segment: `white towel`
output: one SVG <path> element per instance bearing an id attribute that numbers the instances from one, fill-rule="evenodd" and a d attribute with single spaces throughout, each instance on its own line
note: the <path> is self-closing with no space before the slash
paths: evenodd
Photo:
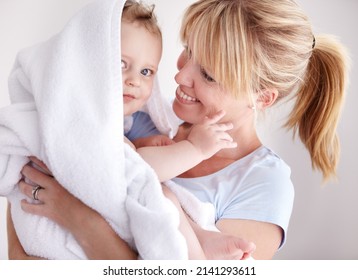
<path id="1" fill-rule="evenodd" d="M 203 202 L 201 201 L 191 193 L 187 190 L 173 181 L 171 180 L 165 182 L 165 184 L 176 196 L 179 202 L 183 209 L 188 215 L 191 219 L 201 227 L 206 230 L 215 231 L 219 231 L 215 224 L 215 209 L 214 205 L 208 202 Z"/>
<path id="2" fill-rule="evenodd" d="M 18 54 L 13 71 L 9 79 L 9 89 L 11 105 L 0 110 L 0 195 L 8 197 L 12 205 L 12 216 L 17 233 L 24 248 L 28 254 L 53 259 L 82 259 L 87 258 L 72 235 L 48 219 L 23 213 L 18 202 L 25 197 L 18 191 L 16 184 L 20 178 L 20 171 L 27 162 L 27 156 L 33 155 L 44 161 L 59 182 L 73 194 L 102 215 L 119 235 L 138 251 L 141 259 L 187 259 L 187 250 L 185 240 L 178 230 L 179 217 L 175 208 L 162 194 L 160 185 L 154 172 L 123 140 L 123 131 L 122 84 L 120 62 L 120 21 L 124 0 L 97 0 L 87 6 L 74 16 L 61 32 L 47 41 L 22 51 Z M 148 112 L 152 115 L 155 111 L 154 121 L 161 131 L 172 135 L 176 134 L 176 124 L 171 123 L 178 120 L 166 113 L 171 111 L 160 97 L 159 89 L 156 84 L 155 94 L 148 105 Z"/>

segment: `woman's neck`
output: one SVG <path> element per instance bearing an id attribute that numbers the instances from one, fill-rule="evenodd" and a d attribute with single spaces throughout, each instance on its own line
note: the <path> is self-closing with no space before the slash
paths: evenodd
<path id="1" fill-rule="evenodd" d="M 255 130 L 242 128 L 230 131 L 230 134 L 237 143 L 237 148 L 231 149 L 224 149 L 218 152 L 210 158 L 202 162 L 190 170 L 189 170 L 178 177 L 198 177 L 208 175 L 218 171 L 224 168 L 234 162 L 246 156 L 251 153 L 257 149 L 262 145 L 257 135 Z M 177 134 L 174 138 L 175 141 L 181 141 L 186 139 L 189 134 L 192 124 L 185 123 L 180 126 Z"/>

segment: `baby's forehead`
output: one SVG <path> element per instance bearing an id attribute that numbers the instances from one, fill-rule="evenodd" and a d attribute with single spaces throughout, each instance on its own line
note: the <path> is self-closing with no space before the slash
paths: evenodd
<path id="1" fill-rule="evenodd" d="M 122 27 L 124 25 L 130 25 L 137 28 L 143 28 L 149 33 L 156 37 L 161 41 L 162 41 L 162 34 L 158 27 L 153 26 L 153 25 L 141 20 L 133 19 L 135 20 L 130 20 L 123 18 L 122 17 L 121 23 Z"/>

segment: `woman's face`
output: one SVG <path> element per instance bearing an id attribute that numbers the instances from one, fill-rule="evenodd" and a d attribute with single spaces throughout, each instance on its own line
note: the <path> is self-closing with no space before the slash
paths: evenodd
<path id="1" fill-rule="evenodd" d="M 225 110 L 226 114 L 222 121 L 227 121 L 236 122 L 235 119 L 239 118 L 241 109 L 245 111 L 247 110 L 248 106 L 242 104 L 245 102 L 240 102 L 236 99 L 219 84 L 215 80 L 207 69 L 205 69 L 192 58 L 189 50 L 184 50 L 178 58 L 177 65 L 179 72 L 176 74 L 175 79 L 178 85 L 176 92 L 176 97 L 173 104 L 173 110 L 180 119 L 193 124 L 201 122 L 205 116 L 210 116 L 220 110 Z"/>

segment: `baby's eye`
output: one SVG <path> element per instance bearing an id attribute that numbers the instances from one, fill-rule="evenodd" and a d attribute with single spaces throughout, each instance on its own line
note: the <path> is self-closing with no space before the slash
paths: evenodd
<path id="1" fill-rule="evenodd" d="M 154 71 L 150 69 L 146 68 L 142 70 L 141 69 L 141 73 L 142 75 L 148 77 L 146 76 L 150 76 L 153 75 Z"/>
<path id="2" fill-rule="evenodd" d="M 122 69 L 126 69 L 127 67 L 127 63 L 123 60 L 121 60 L 121 67 Z"/>
<path id="3" fill-rule="evenodd" d="M 202 66 L 200 69 L 201 74 L 204 78 L 206 80 L 209 82 L 216 82 L 206 71 Z"/>

